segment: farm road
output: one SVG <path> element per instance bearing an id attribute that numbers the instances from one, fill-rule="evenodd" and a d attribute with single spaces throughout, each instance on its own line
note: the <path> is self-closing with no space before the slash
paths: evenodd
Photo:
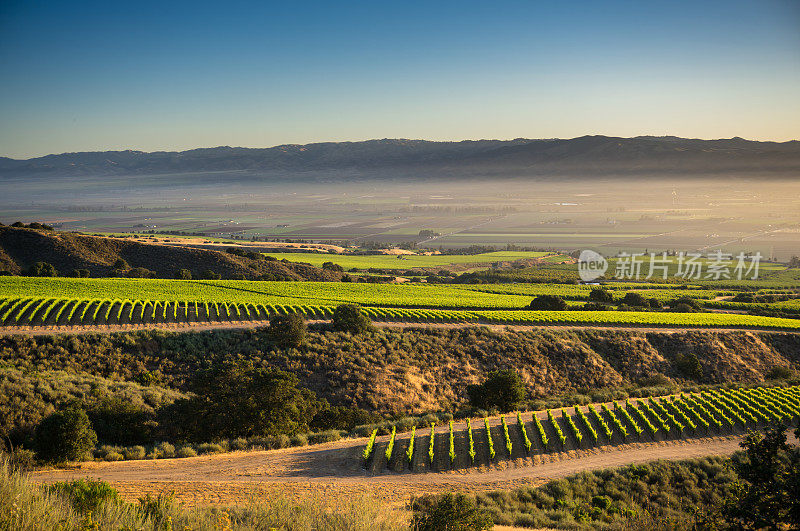
<path id="1" fill-rule="evenodd" d="M 413 495 L 454 490 L 465 491 L 481 491 L 537 485 L 582 471 L 615 467 L 661 459 L 684 459 L 715 455 L 728 455 L 739 449 L 742 434 L 644 443 L 630 443 L 584 450 L 574 450 L 498 462 L 492 465 L 442 472 L 417 473 L 401 472 L 369 473 L 361 467 L 359 455 L 367 439 L 352 439 L 314 446 L 267 451 L 251 451 L 177 459 L 149 460 L 110 463 L 102 462 L 81 463 L 77 468 L 34 472 L 33 479 L 45 483 L 82 478 L 92 478 L 107 481 L 116 487 L 124 497 L 130 498 L 162 492 L 173 492 L 178 500 L 191 506 L 210 503 L 241 504 L 256 496 L 274 492 L 290 495 L 310 492 L 321 495 L 348 495 L 370 493 L 392 502 L 401 502 Z"/>
<path id="2" fill-rule="evenodd" d="M 174 332 L 245 329 L 269 326 L 269 321 L 238 321 L 234 322 L 163 323 L 144 324 L 52 326 L 0 326 L 0 335 L 26 335 L 30 336 L 99 333 L 112 333 L 142 330 L 160 330 Z M 439 323 L 400 321 L 374 321 L 373 326 L 389 328 L 424 328 L 449 329 L 482 326 L 497 331 L 508 329 L 520 331 L 543 329 L 552 330 L 575 330 L 586 329 L 670 333 L 692 331 L 710 331 L 729 332 L 733 331 L 774 332 L 797 334 L 798 330 L 780 330 L 768 328 L 728 328 L 706 327 L 636 326 L 624 325 L 616 326 L 605 324 L 599 325 L 583 324 L 577 325 L 549 324 L 527 325 L 503 324 L 489 324 L 471 322 L 453 323 Z M 308 320 L 308 324 L 329 323 L 324 320 Z"/>

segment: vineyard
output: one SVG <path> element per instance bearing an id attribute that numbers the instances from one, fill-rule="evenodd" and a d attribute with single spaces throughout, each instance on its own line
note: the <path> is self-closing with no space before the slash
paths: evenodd
<path id="1" fill-rule="evenodd" d="M 740 433 L 773 422 L 796 424 L 800 416 L 800 386 L 784 387 L 715 390 L 594 405 L 563 408 L 558 415 L 551 411 L 524 414 L 517 412 L 513 423 L 501 415 L 497 423 L 483 417 L 481 424 L 474 424 L 471 418 L 457 424 L 451 420 L 446 430 L 438 430 L 433 424 L 427 437 L 418 435 L 413 429 L 409 438 L 393 429 L 387 441 L 378 441 L 373 431 L 362 453 L 363 465 L 374 472 L 389 469 L 395 471 L 409 470 L 414 472 L 439 471 L 492 464 L 504 459 L 530 458 L 556 452 L 635 442 L 650 442 Z M 383 446 L 383 451 L 377 451 L 377 446 Z"/>
<path id="2" fill-rule="evenodd" d="M 334 305 L 261 303 L 218 300 L 210 301 L 185 300 L 179 301 L 144 299 L 121 299 L 99 298 L 92 299 L 34 298 L 0 298 L 0 326 L 56 326 L 220 322 L 265 321 L 276 314 L 299 313 L 310 319 L 329 319 L 335 309 Z M 581 325 L 734 328 L 763 328 L 792 330 L 800 328 L 800 321 L 793 319 L 738 314 L 588 311 L 470 310 L 451 310 L 431 308 L 395 308 L 365 307 L 361 310 L 374 321 L 429 323 L 468 323 L 538 325 Z"/>

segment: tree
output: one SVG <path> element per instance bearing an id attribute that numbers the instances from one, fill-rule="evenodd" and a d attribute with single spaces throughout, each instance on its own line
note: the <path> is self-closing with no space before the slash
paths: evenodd
<path id="1" fill-rule="evenodd" d="M 229 361 L 199 373 L 192 388 L 195 394 L 192 398 L 178 400 L 172 406 L 165 408 L 163 413 L 180 431 L 176 436 L 202 441 L 207 441 L 214 438 L 229 438 L 304 433 L 310 430 L 309 424 L 322 406 L 312 391 L 297 387 L 298 377 L 291 373 L 254 366 L 251 362 L 235 362 Z"/>
<path id="2" fill-rule="evenodd" d="M 289 347 L 300 347 L 304 341 L 307 331 L 307 325 L 302 315 L 294 313 L 283 315 L 274 315 L 270 320 L 269 333 L 273 340 L 284 348 Z"/>
<path id="3" fill-rule="evenodd" d="M 177 279 L 186 280 L 190 280 L 192 279 L 192 275 L 190 270 L 188 269 L 182 268 L 177 271 L 175 277 Z"/>
<path id="4" fill-rule="evenodd" d="M 784 424 L 773 424 L 764 433 L 750 432 L 741 444 L 745 451 L 745 456 L 734 461 L 734 468 L 740 479 L 733 494 L 725 503 L 722 512 L 726 522 L 732 529 L 800 529 L 800 448 L 787 444 Z M 794 433 L 800 437 L 800 427 Z"/>
<path id="5" fill-rule="evenodd" d="M 490 372 L 484 384 L 468 386 L 467 391 L 471 404 L 477 408 L 488 409 L 494 406 L 504 412 L 515 410 L 526 395 L 526 389 L 520 376 L 512 369 Z"/>
<path id="6" fill-rule="evenodd" d="M 221 279 L 221 275 L 217 273 L 212 270 L 208 269 L 208 270 L 203 271 L 201 275 L 201 278 L 205 280 L 219 280 Z"/>
<path id="7" fill-rule="evenodd" d="M 613 302 L 613 295 L 607 290 L 603 288 L 595 288 L 591 290 L 591 291 L 587 300 L 602 303 L 609 303 Z"/>
<path id="8" fill-rule="evenodd" d="M 336 307 L 333 314 L 332 323 L 335 330 L 349 332 L 353 334 L 358 334 L 372 330 L 371 320 L 361 310 L 360 305 L 350 304 L 343 304 Z"/>
<path id="9" fill-rule="evenodd" d="M 56 462 L 81 459 L 94 447 L 97 441 L 97 437 L 85 410 L 73 407 L 60 411 L 55 412 L 42 420 L 35 432 L 35 445 L 40 458 L 47 461 Z"/>
<path id="10" fill-rule="evenodd" d="M 676 309 L 682 305 L 688 306 L 693 310 L 699 310 L 703 307 L 700 301 L 690 297 L 684 296 L 675 299 L 669 302 L 669 307 L 672 309 Z"/>
<path id="11" fill-rule="evenodd" d="M 344 271 L 343 267 L 339 265 L 329 261 L 330 262 L 324 262 L 322 265 L 322 269 L 331 271 L 342 272 Z"/>
<path id="12" fill-rule="evenodd" d="M 650 307 L 650 303 L 645 297 L 638 293 L 632 292 L 626 293 L 621 302 L 627 306 L 636 307 Z"/>
<path id="13" fill-rule="evenodd" d="M 28 269 L 27 274 L 28 276 L 41 277 L 55 277 L 59 275 L 56 269 L 52 264 L 45 262 L 37 262 Z"/>
<path id="14" fill-rule="evenodd" d="M 130 269 L 130 266 L 125 259 L 120 258 L 118 259 L 117 259 L 113 265 L 113 269 L 124 270 Z"/>
<path id="15" fill-rule="evenodd" d="M 543 310 L 562 311 L 568 309 L 568 305 L 561 297 L 552 295 L 540 295 L 533 299 L 529 306 L 530 309 L 535 310 Z"/>
<path id="16" fill-rule="evenodd" d="M 455 494 L 450 493 L 440 496 L 429 496 L 413 499 L 410 506 L 414 512 L 412 529 L 419 531 L 478 531 L 489 530 L 493 528 L 493 521 L 490 514 L 487 510 L 478 508 L 474 502 L 464 494 Z"/>
<path id="17" fill-rule="evenodd" d="M 156 274 L 152 271 L 146 268 L 142 267 L 136 267 L 129 270 L 126 275 L 130 278 L 155 278 Z"/>

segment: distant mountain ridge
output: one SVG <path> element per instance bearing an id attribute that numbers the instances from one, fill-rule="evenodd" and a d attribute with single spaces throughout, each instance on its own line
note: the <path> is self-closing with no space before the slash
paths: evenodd
<path id="1" fill-rule="evenodd" d="M 800 176 L 800 141 L 772 142 L 751 141 L 740 138 L 709 140 L 645 136 L 627 138 L 600 136 L 585 136 L 572 139 L 532 140 L 528 139 L 445 142 L 397 139 L 283 145 L 267 148 L 214 147 L 177 152 L 108 151 L 57 154 L 23 160 L 0 157 L 0 177 L 138 175 L 225 171 L 241 171 L 267 175 L 344 172 L 354 176 L 381 173 L 418 175 L 422 172 L 435 176 L 520 176 L 633 174 L 637 175 L 686 173 L 703 174 L 748 173 L 792 177 Z"/>

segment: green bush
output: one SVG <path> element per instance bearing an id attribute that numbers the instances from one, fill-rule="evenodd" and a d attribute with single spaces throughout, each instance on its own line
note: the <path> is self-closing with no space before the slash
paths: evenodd
<path id="1" fill-rule="evenodd" d="M 68 498 L 72 506 L 79 512 L 83 514 L 91 513 L 97 510 L 101 505 L 106 503 L 113 504 L 121 504 L 122 500 L 117 491 L 106 482 L 81 479 L 68 482 L 63 482 L 55 483 L 47 488 L 52 492 L 60 494 Z"/>
<path id="2" fill-rule="evenodd" d="M 135 445 L 135 446 L 124 448 L 122 452 L 126 460 L 141 460 L 146 458 L 146 451 L 144 447 L 139 445 Z"/>
<path id="3" fill-rule="evenodd" d="M 43 277 L 55 277 L 59 275 L 56 269 L 52 264 L 45 262 L 35 262 L 26 272 L 26 276 Z"/>
<path id="4" fill-rule="evenodd" d="M 603 288 L 595 288 L 591 290 L 587 300 L 600 303 L 609 303 L 613 302 L 613 295 L 607 290 Z"/>
<path id="5" fill-rule="evenodd" d="M 36 429 L 35 442 L 38 456 L 45 461 L 58 462 L 73 460 L 78 460 L 84 458 L 97 442 L 97 436 L 85 411 L 77 408 L 69 408 L 54 413 L 45 418 Z"/>
<path id="6" fill-rule="evenodd" d="M 484 509 L 478 508 L 472 499 L 463 494 L 453 494 L 449 493 L 441 496 L 427 496 L 412 500 L 411 507 L 414 512 L 412 528 L 416 531 L 478 531 L 492 529 L 494 524 L 490 513 Z"/>
<path id="7" fill-rule="evenodd" d="M 284 348 L 292 347 L 297 348 L 301 347 L 306 336 L 307 332 L 307 325 L 302 315 L 297 313 L 291 313 L 283 315 L 275 315 L 270 318 L 269 333 L 272 339 L 279 345 Z"/>
<path id="8" fill-rule="evenodd" d="M 568 305 L 561 297 L 553 295 L 541 295 L 534 298 L 529 305 L 530 310 L 533 310 L 563 311 L 568 309 Z"/>
<path id="9" fill-rule="evenodd" d="M 520 376 L 512 369 L 490 372 L 487 379 L 482 385 L 469 385 L 466 391 L 473 407 L 487 409 L 496 407 L 503 412 L 513 411 L 525 399 L 526 393 L 524 384 Z"/>
<path id="10" fill-rule="evenodd" d="M 198 455 L 196 450 L 190 446 L 184 446 L 179 448 L 176 453 L 176 457 L 183 458 L 194 457 Z"/>
<path id="11" fill-rule="evenodd" d="M 372 325 L 370 319 L 361 310 L 360 305 L 350 304 L 343 304 L 336 307 L 333 314 L 332 323 L 335 330 L 349 332 L 352 334 L 359 334 L 372 330 Z"/>

